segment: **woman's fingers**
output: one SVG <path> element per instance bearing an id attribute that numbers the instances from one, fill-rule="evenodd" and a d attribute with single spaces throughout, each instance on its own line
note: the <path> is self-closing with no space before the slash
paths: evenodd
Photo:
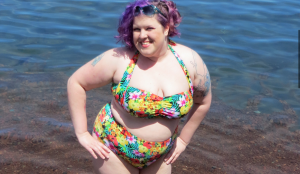
<path id="1" fill-rule="evenodd" d="M 166 156 L 164 160 L 167 163 L 165 164 L 170 164 L 175 162 L 181 153 L 185 150 L 186 146 L 186 144 L 185 144 L 179 140 L 176 140 L 175 144 L 174 145 L 170 151 Z"/>
<path id="2" fill-rule="evenodd" d="M 166 162 L 167 165 L 169 165 L 173 159 L 174 157 L 174 155 L 172 155 Z"/>
<path id="3" fill-rule="evenodd" d="M 91 144 L 82 145 L 90 152 L 90 153 L 95 159 L 99 158 L 97 156 L 97 153 L 99 157 L 100 156 L 103 160 L 103 156 L 100 152 L 100 151 L 97 146 L 96 146 L 91 143 Z"/>
<path id="4" fill-rule="evenodd" d="M 173 154 L 174 152 L 174 147 L 176 146 L 173 146 L 170 151 L 169 151 L 164 159 L 165 162 L 167 162 Z"/>
<path id="5" fill-rule="evenodd" d="M 171 157 L 172 153 L 170 152 L 169 151 L 164 160 L 165 162 L 168 161 L 169 158 Z"/>
<path id="6" fill-rule="evenodd" d="M 176 150 L 172 153 L 172 154 L 170 158 L 165 162 L 168 164 L 172 164 L 170 163 L 176 162 L 174 161 L 178 158 L 179 154 Z"/>
<path id="7" fill-rule="evenodd" d="M 96 139 L 94 138 L 87 132 L 82 135 L 81 134 L 78 138 L 81 145 L 90 152 L 91 155 L 96 159 L 98 158 L 97 155 L 103 159 L 108 158 L 109 158 L 109 154 L 110 152 L 109 148 L 108 148 L 103 144 Z"/>
<path id="8" fill-rule="evenodd" d="M 170 164 L 174 163 L 177 159 L 179 157 L 180 153 L 175 151 L 176 152 L 173 152 L 171 157 L 170 158 L 166 160 L 166 164 Z"/>
<path id="9" fill-rule="evenodd" d="M 102 150 L 97 148 L 97 151 L 96 152 L 98 155 L 99 156 L 103 159 L 107 158 L 106 157 L 106 154 L 103 153 Z"/>
<path id="10" fill-rule="evenodd" d="M 109 158 L 109 155 L 110 151 L 105 145 L 101 143 L 97 140 L 94 139 L 94 143 L 91 143 L 94 145 L 92 145 L 94 150 L 102 159 Z"/>
<path id="11" fill-rule="evenodd" d="M 109 158 L 109 155 L 108 154 L 105 150 L 104 151 L 102 147 L 96 146 L 91 146 L 89 151 L 95 159 L 97 159 L 97 155 L 101 158 L 103 159 L 108 158 Z"/>
<path id="12" fill-rule="evenodd" d="M 99 143 L 103 150 L 104 150 L 109 154 L 111 150 L 103 144 L 101 143 Z"/>
<path id="13" fill-rule="evenodd" d="M 92 148 L 87 148 L 89 149 L 86 148 L 95 159 L 97 159 L 97 156 L 94 152 Z"/>
<path id="14" fill-rule="evenodd" d="M 107 152 L 107 148 L 109 150 L 105 145 L 101 144 L 99 145 L 98 146 L 98 153 L 101 157 L 101 159 L 103 155 L 104 158 L 102 159 L 109 158 L 109 152 Z"/>
<path id="15" fill-rule="evenodd" d="M 176 145 L 174 145 L 170 151 L 165 159 L 166 164 L 170 164 L 170 163 L 174 157 L 176 153 Z"/>
<path id="16" fill-rule="evenodd" d="M 175 162 L 179 156 L 179 154 L 175 154 L 177 155 L 174 155 L 174 157 L 170 162 L 169 164 L 171 164 Z"/>

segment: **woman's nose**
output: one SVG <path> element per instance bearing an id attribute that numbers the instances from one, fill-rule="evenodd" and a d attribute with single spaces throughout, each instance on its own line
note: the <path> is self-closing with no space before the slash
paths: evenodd
<path id="1" fill-rule="evenodd" d="M 147 37 L 147 32 L 145 30 L 141 30 L 140 35 L 140 39 L 143 39 Z"/>

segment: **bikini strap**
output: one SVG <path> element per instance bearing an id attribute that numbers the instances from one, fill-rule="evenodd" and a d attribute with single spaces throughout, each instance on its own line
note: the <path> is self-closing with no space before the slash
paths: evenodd
<path id="1" fill-rule="evenodd" d="M 116 93 L 120 94 L 124 94 L 124 93 L 127 89 L 129 83 L 131 79 L 132 73 L 134 69 L 139 56 L 139 51 L 137 50 L 126 69 L 120 82 L 118 85 L 117 90 L 119 87 L 120 91 Z M 170 40 L 168 46 L 176 58 L 184 72 L 189 84 L 189 90 L 193 96 L 193 86 L 192 81 L 190 78 L 189 72 L 188 71 L 183 61 L 180 57 L 171 46 L 171 45 L 175 46 L 176 44 L 174 41 Z"/>
<path id="2" fill-rule="evenodd" d="M 117 90 L 118 88 L 120 89 L 119 92 L 116 93 L 121 94 L 125 91 L 123 90 L 126 90 L 131 78 L 132 73 L 134 69 L 139 56 L 139 51 L 137 50 L 131 60 L 125 71 L 121 80 L 119 84 L 118 85 Z"/>
<path id="3" fill-rule="evenodd" d="M 168 47 L 169 47 L 169 48 L 172 52 L 178 61 L 182 69 L 183 70 L 188 82 L 189 86 L 189 90 L 191 93 L 193 97 L 193 90 L 194 92 L 193 87 L 192 81 L 191 79 L 188 71 L 183 61 L 180 57 L 171 46 L 172 45 L 176 45 L 176 43 L 175 42 L 170 40 Z"/>
<path id="4" fill-rule="evenodd" d="M 139 56 L 139 51 L 137 50 L 131 60 L 125 71 L 121 80 L 119 84 L 121 88 L 122 87 L 126 86 L 126 89 L 131 79 L 131 75 L 133 71 Z M 177 44 L 174 41 L 170 40 L 169 41 L 169 45 L 171 45 L 175 46 Z M 176 55 L 174 56 L 178 59 L 176 56 Z"/>

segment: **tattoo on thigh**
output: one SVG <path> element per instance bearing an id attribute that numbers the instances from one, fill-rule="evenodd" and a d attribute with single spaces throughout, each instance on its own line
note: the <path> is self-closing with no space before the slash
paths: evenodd
<path id="1" fill-rule="evenodd" d="M 96 57 L 92 63 L 93 67 L 94 66 L 101 60 L 104 55 L 104 53 Z"/>
<path id="2" fill-rule="evenodd" d="M 207 71 L 206 70 L 204 62 L 202 60 L 202 65 L 199 65 L 203 67 L 203 69 L 202 67 L 203 72 L 199 72 L 198 66 L 196 60 L 196 54 L 198 54 L 194 51 L 192 51 L 193 57 L 193 61 L 190 62 L 193 66 L 195 68 L 196 74 L 200 80 L 199 79 L 199 83 L 194 86 L 194 93 L 195 97 L 200 98 L 205 97 L 208 93 L 210 89 L 210 82 L 211 84 L 209 72 Z"/>

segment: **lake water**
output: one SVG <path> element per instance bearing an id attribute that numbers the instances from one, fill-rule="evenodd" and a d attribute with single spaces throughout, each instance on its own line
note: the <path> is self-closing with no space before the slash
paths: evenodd
<path id="1" fill-rule="evenodd" d="M 0 124 L 0 157 L 3 156 L 0 166 L 0 173 L 5 171 L 46 171 L 67 172 L 78 170 L 84 172 L 90 171 L 89 156 L 76 144 L 76 148 L 83 156 L 77 154 L 78 164 L 86 163 L 87 167 L 76 167 L 71 164 L 60 165 L 64 160 L 70 160 L 74 154 L 61 154 L 61 149 L 67 149 L 74 146 L 75 139 L 67 108 L 66 91 L 66 82 L 69 76 L 83 64 L 110 48 L 123 46 L 113 38 L 117 33 L 116 29 L 120 15 L 129 1 L 121 0 L 117 1 L 109 0 L 70 0 L 66 1 L 58 0 L 1 0 L 0 5 Z M 182 36 L 173 39 L 197 51 L 208 66 L 212 80 L 214 100 L 212 107 L 202 125 L 232 135 L 239 135 L 236 126 L 243 130 L 260 131 L 259 136 L 268 137 L 268 142 L 278 143 L 274 132 L 279 132 L 285 142 L 281 147 L 295 155 L 300 155 L 300 116 L 300 90 L 298 86 L 298 32 L 300 24 L 300 1 L 292 0 L 281 1 L 277 0 L 212 1 L 204 0 L 200 1 L 194 0 L 184 1 L 174 0 L 184 20 L 178 27 Z M 110 87 L 104 87 L 89 94 L 88 109 L 88 121 L 90 126 L 99 108 L 110 99 Z M 284 168 L 283 161 L 279 168 L 272 160 L 267 171 L 292 173 L 300 167 L 295 164 L 290 168 Z M 241 164 L 243 171 L 259 173 L 265 169 L 251 160 L 247 165 Z M 238 172 L 239 167 L 231 164 L 231 168 L 226 166 L 220 167 L 220 172 Z M 56 158 L 51 151 L 42 150 L 44 145 L 60 152 Z M 213 164 L 208 163 L 210 170 L 217 170 Z M 50 156 L 52 160 L 40 160 L 46 158 L 43 154 Z M 250 171 L 249 163 L 258 170 Z M 202 147 L 202 154 L 211 153 Z M 205 143 L 210 144 L 216 140 L 208 139 Z M 37 143 L 38 153 L 32 143 Z M 292 137 L 299 137 L 295 143 Z M 291 164 L 291 160 L 281 157 Z M 199 169 L 205 171 L 206 167 Z"/>

